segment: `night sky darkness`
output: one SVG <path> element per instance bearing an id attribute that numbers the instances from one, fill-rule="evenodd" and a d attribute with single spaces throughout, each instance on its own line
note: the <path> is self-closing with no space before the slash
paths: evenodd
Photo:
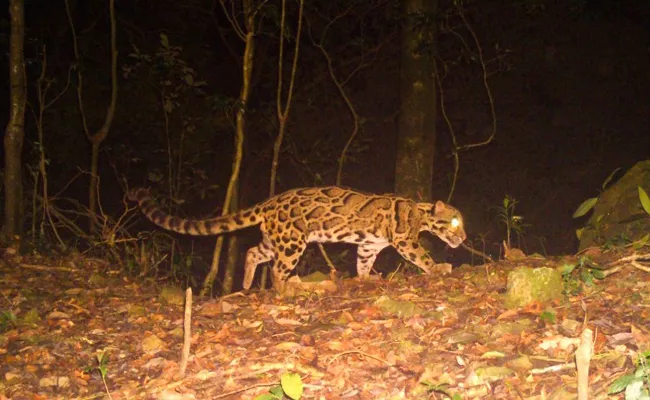
<path id="1" fill-rule="evenodd" d="M 497 118 L 497 132 L 493 143 L 460 154 L 460 174 L 452 203 L 464 213 L 467 232 L 473 238 L 484 235 L 489 253 L 496 255 L 505 230 L 496 222 L 495 209 L 506 194 L 519 200 L 517 211 L 528 225 L 522 246 L 529 252 L 546 250 L 549 254 L 574 253 L 577 247 L 574 231 L 580 224 L 570 216 L 583 199 L 597 195 L 603 181 L 617 166 L 626 169 L 650 155 L 650 1 L 547 1 L 481 0 L 464 10 L 484 52 Z M 164 186 L 167 179 L 167 125 L 174 149 L 181 148 L 180 133 L 185 132 L 181 195 L 189 201 L 183 207 L 187 214 L 200 216 L 217 210 L 226 186 L 232 160 L 233 130 L 222 105 L 239 94 L 242 46 L 220 8 L 211 9 L 213 1 L 117 0 L 120 89 L 116 119 L 103 149 L 101 167 L 103 205 L 111 212 L 120 212 L 122 191 L 117 176 L 126 176 L 130 186 Z M 365 123 L 352 147 L 342 184 L 371 192 L 391 192 L 393 187 L 397 113 L 399 108 L 399 41 L 394 2 L 364 0 L 328 29 L 323 42 L 341 79 L 356 70 L 362 58 L 368 62 L 346 82 L 345 90 Z M 289 129 L 280 162 L 278 189 L 335 183 L 336 161 L 352 129 L 350 114 L 327 73 L 325 60 L 306 33 L 303 42 Z M 258 40 L 241 186 L 241 203 L 248 206 L 266 197 L 273 141 L 277 130 L 275 111 L 278 41 L 272 14 L 265 18 Z M 443 83 L 446 109 L 460 144 L 482 141 L 490 134 L 491 120 L 479 66 L 473 61 L 477 46 L 454 15 L 445 20 L 470 44 L 470 51 L 463 50 L 456 36 L 447 31 L 440 34 L 438 54 L 448 67 Z M 109 101 L 108 1 L 86 0 L 71 2 L 83 60 L 85 105 L 91 130 L 100 127 Z M 52 94 L 64 87 L 68 70 L 74 60 L 63 0 L 26 1 L 29 104 L 35 104 L 35 84 L 41 65 L 42 45 L 46 45 Z M 77 166 L 88 169 L 89 149 L 81 129 L 74 90 L 70 90 L 46 111 L 44 123 L 52 192 L 57 192 L 76 174 Z M 162 80 L 173 82 L 166 93 L 181 82 L 155 54 L 160 50 L 160 33 L 166 33 L 171 46 L 178 46 L 177 60 L 194 71 L 195 79 L 208 83 L 201 90 L 178 89 L 177 105 L 166 123 L 161 108 Z M 449 130 L 439 115 L 433 194 L 445 200 L 450 188 L 452 164 Z M 314 41 L 322 40 L 326 23 L 353 2 L 311 1 L 305 11 Z M 7 2 L 2 1 L 2 31 L 3 61 L 0 123 L 6 127 L 8 108 L 7 42 L 8 38 Z M 28 109 L 24 155 L 25 165 L 34 166 L 35 119 Z M 87 180 L 79 179 L 66 190 L 65 195 L 85 201 Z M 135 48 L 151 57 L 151 63 L 131 56 Z M 448 251 L 449 261 L 465 257 Z M 25 181 L 29 190 L 33 182 L 26 170 Z"/>

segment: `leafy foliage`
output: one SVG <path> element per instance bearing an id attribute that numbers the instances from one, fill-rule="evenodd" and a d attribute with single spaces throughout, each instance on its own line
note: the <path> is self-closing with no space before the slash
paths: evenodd
<path id="1" fill-rule="evenodd" d="M 575 218 L 579 218 L 587 214 L 596 204 L 598 200 L 598 196 L 596 196 L 583 201 L 573 214 L 572 217 Z M 612 181 L 617 172 L 622 169 L 619 167 L 613 170 L 603 182 L 601 186 L 601 190 L 604 191 Z"/>
<path id="2" fill-rule="evenodd" d="M 593 197 L 586 200 L 582 203 L 579 206 L 573 214 L 572 216 L 573 218 L 577 218 L 581 217 L 585 215 L 594 207 L 598 200 L 598 197 Z"/>
<path id="3" fill-rule="evenodd" d="M 584 216 L 596 206 L 600 197 L 604 191 L 612 181 L 615 175 L 619 172 L 621 168 L 615 168 L 605 180 L 601 186 L 601 192 L 598 196 L 586 199 L 581 203 L 572 215 L 573 218 L 579 218 Z M 587 226 L 577 229 L 575 234 L 580 241 L 586 229 L 595 231 L 597 237 L 600 241 L 602 237 L 603 222 L 605 218 L 606 214 L 599 214 L 596 218 L 592 218 Z M 604 247 L 615 247 L 627 245 L 633 242 L 629 238 L 621 234 L 616 237 L 609 237 Z M 641 186 L 637 186 L 638 196 L 640 205 L 647 214 L 650 215 L 650 199 L 645 191 Z M 636 219 L 644 217 L 641 216 L 635 216 Z"/>
<path id="4" fill-rule="evenodd" d="M 596 280 L 604 279 L 605 275 L 598 265 L 587 256 L 583 256 L 579 260 L 578 264 L 565 264 L 562 266 L 560 271 L 564 280 L 564 290 L 566 294 L 575 295 L 582 293 L 586 288 L 590 288 L 594 286 Z"/>
<path id="5" fill-rule="evenodd" d="M 103 379 L 105 380 L 107 375 L 109 358 L 108 353 L 104 351 L 98 354 L 97 355 L 97 369 L 100 373 Z"/>
<path id="6" fill-rule="evenodd" d="M 650 361 L 650 350 L 640 354 L 637 360 L 635 373 L 631 374 L 623 375 L 613 382 L 608 389 L 608 394 L 616 394 L 625 391 L 625 400 L 650 400 L 650 368 L 648 364 Z"/>
<path id="7" fill-rule="evenodd" d="M 546 310 L 540 314 L 540 319 L 545 322 L 549 324 L 554 324 L 556 321 L 556 313 L 552 311 Z"/>
<path id="8" fill-rule="evenodd" d="M 457 393 L 451 393 L 447 388 L 448 384 L 435 384 L 424 380 L 421 384 L 426 386 L 428 391 L 431 393 L 439 393 L 443 395 L 452 400 L 461 400 L 462 396 Z"/>
<path id="9" fill-rule="evenodd" d="M 581 203 L 574 213 L 572 218 L 578 218 L 583 216 L 587 214 L 596 204 L 598 200 L 598 197 L 594 197 L 588 199 Z M 641 205 L 646 212 L 650 215 L 650 199 L 644 189 L 640 186 L 638 186 L 638 190 L 639 200 Z"/>
<path id="10" fill-rule="evenodd" d="M 13 312 L 6 310 L 0 312 L 0 332 L 4 332 L 9 329 L 13 328 L 16 325 L 17 321 L 17 317 Z"/>
<path id="11" fill-rule="evenodd" d="M 268 393 L 257 396 L 254 400 L 281 400 L 285 398 L 285 396 L 292 400 L 298 400 L 302 398 L 303 392 L 303 384 L 299 374 L 286 372 L 288 373 L 283 373 L 280 379 L 280 385 L 271 388 Z"/>
<path id="12" fill-rule="evenodd" d="M 650 215 L 650 199 L 644 189 L 640 186 L 638 186 L 638 190 L 639 198 L 641 205 L 648 215 Z"/>

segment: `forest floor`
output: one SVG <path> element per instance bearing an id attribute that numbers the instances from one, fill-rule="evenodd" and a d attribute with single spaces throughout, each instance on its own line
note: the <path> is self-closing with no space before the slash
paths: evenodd
<path id="1" fill-rule="evenodd" d="M 521 310 L 507 310 L 502 303 L 508 272 L 519 265 L 559 267 L 575 258 L 528 259 L 457 268 L 449 276 L 396 275 L 388 279 L 364 281 L 347 279 L 325 285 L 323 291 L 306 291 L 284 299 L 269 291 L 239 293 L 220 299 L 194 299 L 190 358 L 184 378 L 177 377 L 183 339 L 183 298 L 162 301 L 160 286 L 129 278 L 103 261 L 74 257 L 57 260 L 6 255 L 0 263 L 0 399 L 253 399 L 264 394 L 274 400 L 281 380 L 288 395 L 303 390 L 302 399 L 440 399 L 449 398 L 526 399 L 576 399 L 575 348 L 585 325 L 594 331 L 594 353 L 590 367 L 589 386 L 592 398 L 622 398 L 622 394 L 607 395 L 608 388 L 618 377 L 635 372 L 634 361 L 640 352 L 650 350 L 650 272 L 621 263 L 617 272 L 546 308 L 535 303 Z M 631 253 L 598 253 L 591 256 L 604 265 Z"/>

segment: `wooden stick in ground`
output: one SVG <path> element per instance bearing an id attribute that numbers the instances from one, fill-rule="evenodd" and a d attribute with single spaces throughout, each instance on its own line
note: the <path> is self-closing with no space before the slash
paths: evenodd
<path id="1" fill-rule="evenodd" d="M 337 271 L 333 263 L 326 252 L 322 244 L 323 243 L 318 243 L 318 245 L 319 249 L 327 264 L 330 270 L 330 279 L 334 282 L 336 281 Z"/>
<path id="2" fill-rule="evenodd" d="M 581 336 L 580 344 L 576 352 L 576 361 L 578 381 L 578 400 L 588 400 L 589 396 L 589 366 L 593 351 L 593 331 L 587 327 L 582 333 Z"/>
<path id="3" fill-rule="evenodd" d="M 179 378 L 184 378 L 188 360 L 190 351 L 191 331 L 191 320 L 192 298 L 192 291 L 191 287 L 186 290 L 186 297 L 184 315 L 184 337 L 181 358 L 180 363 Z"/>
<path id="4" fill-rule="evenodd" d="M 462 242 L 461 246 L 472 253 L 481 257 L 485 260 L 489 262 L 494 262 L 494 261 L 490 256 L 483 252 L 475 249 L 472 247 Z"/>

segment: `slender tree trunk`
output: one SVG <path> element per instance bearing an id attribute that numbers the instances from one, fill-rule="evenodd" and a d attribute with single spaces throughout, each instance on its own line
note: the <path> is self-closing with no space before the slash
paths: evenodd
<path id="1" fill-rule="evenodd" d="M 115 113 L 116 108 L 118 91 L 117 78 L 117 65 L 118 53 L 116 47 L 116 27 L 115 0 L 109 0 L 110 36 L 111 58 L 111 99 L 103 126 L 95 134 L 91 135 L 86 131 L 87 137 L 92 146 L 91 161 L 91 172 L 89 188 L 89 212 L 90 216 L 89 223 L 90 232 L 94 231 L 97 222 L 96 218 L 97 198 L 99 190 L 99 178 L 98 171 L 100 146 L 108 135 Z"/>
<path id="2" fill-rule="evenodd" d="M 228 236 L 227 251 L 227 255 L 222 288 L 222 295 L 224 295 L 232 293 L 234 278 L 239 257 L 239 242 L 237 234 L 232 234 Z M 238 185 L 234 187 L 230 210 L 234 212 L 239 209 L 239 188 Z"/>
<path id="3" fill-rule="evenodd" d="M 245 135 L 246 109 L 247 102 L 251 91 L 251 80 L 253 68 L 255 38 L 256 28 L 254 24 L 256 15 L 253 7 L 252 0 L 243 0 L 243 7 L 245 18 L 245 26 L 247 31 L 244 38 L 245 44 L 244 54 L 242 64 L 242 85 L 239 97 L 239 105 L 236 116 L 235 154 L 233 160 L 232 170 L 223 207 L 223 215 L 235 211 L 231 205 L 238 192 L 239 176 L 243 154 L 243 144 Z M 206 296 L 210 293 L 214 281 L 218 273 L 218 265 L 223 244 L 223 236 L 219 236 L 216 241 L 210 270 L 206 276 L 200 294 L 202 296 Z M 233 274 L 237 258 L 235 257 L 228 257 L 228 264 L 226 270 L 232 270 L 225 275 Z M 237 247 L 235 243 L 227 247 Z"/>
<path id="4" fill-rule="evenodd" d="M 24 0 L 10 0 L 9 6 L 11 25 L 10 48 L 10 60 L 9 64 L 10 72 L 10 117 L 4 136 L 5 156 L 4 187 L 5 191 L 5 219 L 4 234 L 7 239 L 13 240 L 13 236 L 21 232 L 22 211 L 21 207 L 23 190 L 22 183 L 21 156 L 24 134 L 24 118 L 26 102 L 25 77 L 24 48 Z"/>
<path id="5" fill-rule="evenodd" d="M 105 120 L 101 128 L 93 134 L 91 134 L 86 122 L 83 99 L 83 76 L 81 68 L 77 68 L 77 75 L 78 79 L 77 90 L 78 105 L 85 134 L 92 147 L 90 166 L 89 199 L 88 203 L 89 217 L 89 229 L 91 232 L 95 230 L 97 223 L 96 213 L 97 205 L 97 196 L 99 189 L 99 179 L 98 170 L 100 149 L 101 145 L 108 135 L 114 118 L 116 108 L 118 92 L 117 78 L 117 66 L 118 54 L 116 46 L 116 25 L 115 0 L 109 0 L 110 38 L 111 60 L 110 72 L 111 78 L 111 96 L 110 103 L 107 110 Z M 64 3 L 72 34 L 73 45 L 73 49 L 77 62 L 81 62 L 81 57 L 79 49 L 76 31 L 73 21 L 69 1 L 65 0 Z"/>
<path id="6" fill-rule="evenodd" d="M 436 86 L 434 63 L 435 33 L 434 17 L 437 9 L 437 0 L 402 0 L 401 64 L 400 77 L 400 87 L 401 107 L 398 122 L 398 133 L 395 189 L 396 193 L 418 200 L 430 201 L 436 139 L 435 119 L 436 113 Z"/>
<path id="7" fill-rule="evenodd" d="M 98 191 L 99 179 L 98 171 L 100 146 L 105 137 L 100 140 L 93 140 L 91 143 L 91 155 L 89 193 L 89 231 L 94 231 L 98 223 L 96 216 L 97 195 Z M 94 138 L 98 138 L 96 135 Z"/>

